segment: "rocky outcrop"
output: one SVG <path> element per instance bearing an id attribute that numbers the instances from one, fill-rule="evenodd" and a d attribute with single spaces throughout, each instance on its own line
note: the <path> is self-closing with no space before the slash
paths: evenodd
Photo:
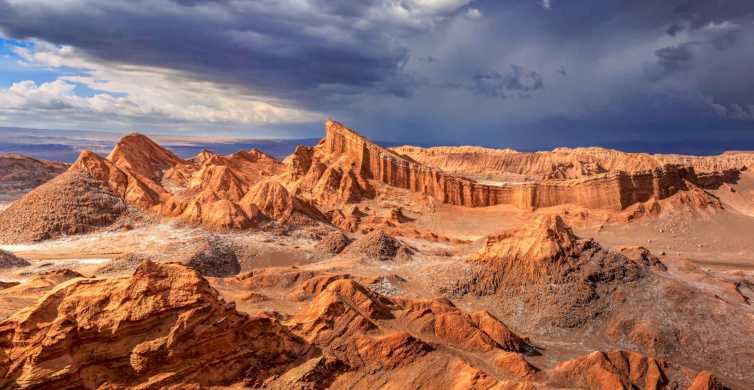
<path id="1" fill-rule="evenodd" d="M 335 339 L 381 327 L 393 321 L 403 324 L 413 333 L 450 344 L 467 351 L 486 352 L 500 350 L 511 352 L 525 352 L 532 349 L 523 339 L 512 332 L 501 322 L 489 313 L 484 311 L 471 314 L 464 313 L 446 299 L 425 300 L 427 301 L 384 297 L 367 289 L 353 279 L 347 278 L 330 277 L 326 279 L 320 279 L 319 292 L 311 291 L 315 295 L 311 305 L 292 320 L 294 330 L 306 338 L 320 344 L 331 344 Z"/>
<path id="2" fill-rule="evenodd" d="M 255 186 L 241 199 L 239 203 L 244 211 L 248 213 L 253 213 L 255 209 L 272 220 L 275 220 L 281 223 L 297 223 L 304 224 L 315 223 L 327 220 L 315 206 L 297 196 L 292 194 L 280 183 L 272 178 L 259 183 Z"/>
<path id="3" fill-rule="evenodd" d="M 702 371 L 693 376 L 693 371 L 685 367 L 676 365 L 667 361 L 650 357 L 634 352 L 617 350 L 609 352 L 596 351 L 584 356 L 563 362 L 546 372 L 548 378 L 546 382 L 550 386 L 570 388 L 601 389 L 643 389 L 648 390 L 686 388 L 690 390 L 729 390 L 730 388 L 721 383 L 710 371 Z"/>
<path id="4" fill-rule="evenodd" d="M 41 160 L 19 154 L 11 153 L 0 153 L 0 201 L 5 196 L 11 198 L 15 198 L 50 180 L 63 172 L 67 169 L 67 164 L 56 162 Z"/>
<path id="5" fill-rule="evenodd" d="M 209 237 L 196 244 L 189 255 L 177 260 L 200 273 L 201 275 L 215 277 L 226 277 L 236 275 L 240 272 L 241 268 L 239 261 L 235 252 L 229 245 L 214 237 Z"/>
<path id="6" fill-rule="evenodd" d="M 143 135 L 132 134 L 122 138 L 106 160 L 86 150 L 71 167 L 71 171 L 85 172 L 104 184 L 126 203 L 149 213 L 178 219 L 219 231 L 242 229 L 258 226 L 266 220 L 279 218 L 286 210 L 268 208 L 269 215 L 260 212 L 253 200 L 258 201 L 261 206 L 269 206 L 264 202 L 275 202 L 262 198 L 256 197 L 257 191 L 252 192 L 256 185 L 281 172 L 284 166 L 272 157 L 258 150 L 241 151 L 227 156 L 220 156 L 205 150 L 191 160 L 182 160 Z"/>
<path id="7" fill-rule="evenodd" d="M 529 281 L 536 281 L 548 275 L 560 274 L 566 272 L 565 268 L 570 266 L 568 260 L 577 257 L 583 251 L 584 243 L 580 242 L 571 229 L 559 216 L 543 216 L 536 220 L 533 224 L 487 237 L 485 244 L 473 261 L 493 266 L 497 272 L 512 280 Z"/>
<path id="8" fill-rule="evenodd" d="M 56 269 L 42 272 L 31 277 L 21 283 L 17 282 L 7 288 L 0 291 L 0 319 L 3 319 L 20 310 L 28 307 L 32 305 L 56 286 L 67 281 L 78 278 L 83 278 L 84 276 L 77 272 L 67 269 Z"/>
<path id="9" fill-rule="evenodd" d="M 688 385 L 687 380 L 675 369 L 665 362 L 633 352 L 619 351 L 611 352 L 593 352 L 585 356 L 561 363 L 551 370 L 548 384 L 558 387 L 573 387 L 591 389 L 648 389 L 678 388 Z"/>
<path id="10" fill-rule="evenodd" d="M 363 286 L 355 276 L 293 268 L 262 269 L 215 283 L 238 293 L 248 288 L 248 294 L 238 294 L 244 305 L 273 301 L 264 292 L 289 288 L 288 298 L 303 303 L 290 306 L 291 313 L 263 312 L 250 315 L 238 312 L 233 304 L 225 302 L 209 282 L 197 272 L 178 263 L 159 264 L 146 261 L 139 265 L 132 276 L 106 279 L 90 279 L 69 271 L 57 271 L 40 277 L 26 289 L 38 289 L 42 297 L 0 323 L 0 388 L 212 388 L 216 387 L 290 389 L 338 388 L 369 389 L 376 383 L 385 388 L 528 389 L 542 388 L 595 388 L 638 389 L 687 388 L 693 381 L 692 389 L 727 389 L 710 372 L 696 372 L 655 357 L 625 351 L 597 352 L 571 359 L 543 371 L 532 365 L 526 357 L 538 350 L 488 311 L 465 312 L 446 299 L 418 299 L 383 296 Z M 28 282 L 0 291 L 0 301 L 7 290 L 20 289 Z"/>
<path id="11" fill-rule="evenodd" d="M 639 246 L 622 246 L 617 248 L 616 248 L 620 253 L 626 256 L 630 260 L 643 266 L 653 267 L 662 271 L 666 271 L 667 267 L 662 262 L 659 257 L 656 256 L 646 248 Z"/>
<path id="12" fill-rule="evenodd" d="M 698 373 L 688 390 L 731 390 L 731 388 L 721 383 L 711 372 L 707 371 L 703 371 Z"/>
<path id="13" fill-rule="evenodd" d="M 344 252 L 345 255 L 360 257 L 367 259 L 374 259 L 383 261 L 396 260 L 409 260 L 415 251 L 406 244 L 381 230 L 377 230 L 370 232 L 354 241 Z"/>
<path id="14" fill-rule="evenodd" d="M 350 129 L 335 121 L 327 121 L 326 126 L 326 135 L 313 155 L 324 154 L 333 158 L 347 159 L 353 168 L 349 173 L 355 178 L 364 178 L 378 181 L 388 185 L 431 196 L 445 203 L 471 207 L 478 207 L 507 204 L 526 209 L 548 207 L 566 204 L 572 204 L 595 209 L 623 210 L 630 205 L 652 199 L 663 199 L 688 188 L 686 182 L 696 182 L 696 174 L 693 168 L 671 165 L 663 165 L 647 171 L 605 173 L 574 180 L 553 180 L 519 184 L 487 185 L 459 176 L 453 176 L 377 145 Z M 345 181 L 335 180 L 342 194 Z M 314 164 L 309 168 L 325 172 L 329 168 L 318 168 Z M 349 195 L 359 192 L 351 191 Z"/>
<path id="15" fill-rule="evenodd" d="M 595 273 L 588 277 L 597 279 L 618 277 L 627 281 L 638 279 L 654 260 L 649 253 L 636 254 L 645 258 L 633 261 L 624 255 L 604 249 L 597 243 L 592 240 L 578 238 L 560 216 L 545 215 L 537 218 L 531 224 L 496 235 L 489 236 L 481 250 L 469 261 L 489 271 L 489 280 L 481 279 L 477 281 L 491 290 L 495 290 L 502 284 L 546 283 L 552 281 L 563 281 L 579 268 L 587 267 L 592 268 L 596 260 L 600 263 L 602 270 L 611 273 L 598 277 Z M 598 271 L 591 268 L 590 273 Z"/>
<path id="16" fill-rule="evenodd" d="M 0 323 L 0 343 L 4 351 L 0 359 L 0 385 L 4 387 L 31 388 L 152 388 L 223 385 L 242 382 L 248 386 L 260 386 L 270 377 L 278 374 L 308 352 L 309 348 L 292 334 L 274 318 L 262 315 L 250 316 L 237 312 L 232 304 L 225 303 L 203 278 L 188 268 L 176 264 L 160 265 L 145 261 L 131 277 L 111 279 L 79 280 L 59 285 L 36 304 Z"/>
<path id="17" fill-rule="evenodd" d="M 324 236 L 316 246 L 316 248 L 326 253 L 333 254 L 337 254 L 343 251 L 352 241 L 348 236 L 339 231 L 336 231 Z"/>
<path id="18" fill-rule="evenodd" d="M 124 137 L 116 144 L 114 148 L 106 159 L 111 162 L 120 169 L 141 179 L 145 178 L 155 182 L 159 182 L 163 176 L 164 172 L 169 169 L 184 162 L 181 158 L 159 145 L 144 135 L 136 133 L 132 133 Z"/>
<path id="19" fill-rule="evenodd" d="M 202 388 L 216 386 L 263 388 L 370 388 L 376 382 L 390 387 L 403 386 L 407 379 L 420 388 L 488 388 L 503 383 L 466 361 L 463 354 L 485 354 L 493 359 L 492 368 L 503 375 L 523 381 L 537 372 L 518 351 L 528 350 L 528 344 L 489 313 L 466 314 L 445 300 L 415 301 L 383 298 L 351 280 L 334 278 L 319 288 L 312 302 L 283 324 L 275 312 L 248 315 L 237 312 L 233 304 L 225 303 L 207 281 L 196 272 L 180 264 L 158 264 L 146 261 L 129 277 L 102 279 L 77 278 L 58 284 L 40 300 L 0 323 L 0 388 Z M 436 343 L 445 344 L 463 353 L 451 353 Z M 397 329 L 404 326 L 411 331 Z"/>
<path id="20" fill-rule="evenodd" d="M 464 275 L 459 275 L 456 282 L 440 290 L 450 296 L 477 295 L 498 295 L 504 313 L 526 319 L 526 326 L 546 326 L 550 328 L 571 328 L 583 326 L 594 318 L 606 313 L 615 300 L 620 301 L 624 289 L 632 288 L 652 279 L 653 270 L 662 270 L 659 266 L 654 267 L 639 259 L 633 260 L 621 253 L 606 249 L 593 240 L 578 238 L 559 216 L 546 216 L 540 217 L 528 225 L 488 237 L 482 249 L 467 261 L 468 267 Z M 514 314 L 521 312 L 523 307 L 526 315 Z M 652 261 L 648 256 L 647 263 Z"/>
<path id="21" fill-rule="evenodd" d="M 19 267 L 25 267 L 31 265 L 28 261 L 19 257 L 15 256 L 13 253 L 5 251 L 0 248 L 0 269 L 14 268 Z"/>
<path id="22" fill-rule="evenodd" d="M 663 163 L 680 164 L 694 167 L 697 172 L 720 172 L 720 173 L 741 171 L 754 168 L 754 152 L 746 151 L 727 151 L 719 155 L 713 156 L 694 156 L 671 154 L 661 154 L 653 156 Z"/>
<path id="23" fill-rule="evenodd" d="M 332 279 L 313 300 L 310 306 L 296 315 L 290 322 L 293 331 L 341 359 L 348 366 L 360 368 L 365 363 L 375 359 L 364 359 L 364 351 L 381 357 L 381 365 L 397 367 L 412 363 L 435 351 L 435 347 L 423 340 L 431 340 L 472 353 L 489 353 L 501 371 L 520 379 L 529 377 L 537 371 L 519 352 L 528 351 L 530 347 L 523 339 L 513 333 L 501 322 L 487 312 L 481 312 L 470 315 L 461 311 L 446 300 L 417 301 L 383 297 L 370 291 L 351 279 Z M 406 351 L 396 357 L 394 353 L 380 352 L 382 348 L 376 348 L 386 339 L 381 335 L 386 335 L 395 349 Z M 361 358 L 354 360 L 349 354 L 353 350 Z M 395 333 L 396 325 L 403 329 Z"/>
<path id="24" fill-rule="evenodd" d="M 601 174 L 621 171 L 630 173 L 650 171 L 668 165 L 679 165 L 691 167 L 702 175 L 715 175 L 719 176 L 743 170 L 754 165 L 754 152 L 726 152 L 717 156 L 692 156 L 660 154 L 630 153 L 598 147 L 572 148 L 557 148 L 551 151 L 521 152 L 510 149 L 498 149 L 469 146 L 424 148 L 413 146 L 402 146 L 391 149 L 422 164 L 439 169 L 449 174 L 493 181 L 529 181 L 577 179 Z"/>
<path id="25" fill-rule="evenodd" d="M 128 211 L 126 203 L 106 184 L 85 172 L 74 170 L 60 175 L 25 195 L 0 213 L 0 242 L 9 244 L 30 242 L 83 233 L 88 233 L 112 224 Z"/>
<path id="26" fill-rule="evenodd" d="M 314 201 L 325 210 L 336 209 L 346 203 L 354 203 L 374 196 L 374 190 L 360 168 L 359 154 L 352 150 L 341 149 L 334 149 L 330 147 L 331 138 L 328 131 L 324 139 L 315 148 L 299 147 L 286 161 L 288 169 L 283 178 L 287 186 L 296 193 Z M 337 123 L 328 121 L 325 129 L 329 128 L 331 123 Z"/>

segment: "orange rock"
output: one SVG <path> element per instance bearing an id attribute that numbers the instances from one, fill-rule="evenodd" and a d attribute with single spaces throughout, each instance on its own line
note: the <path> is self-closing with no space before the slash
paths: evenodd
<path id="1" fill-rule="evenodd" d="M 700 371 L 695 378 L 693 383 L 687 390 L 730 390 L 730 388 L 720 383 L 717 379 L 711 372 L 707 371 Z"/>
<path id="2" fill-rule="evenodd" d="M 144 135 L 136 133 L 132 133 L 122 138 L 115 146 L 107 158 L 111 162 L 117 167 L 139 178 L 145 178 L 158 183 L 161 179 L 164 171 L 176 165 L 183 163 L 184 161 L 171 152 L 156 143 Z"/>
<path id="3" fill-rule="evenodd" d="M 379 146 L 338 122 L 328 120 L 325 126 L 326 136 L 315 149 L 314 156 L 323 155 L 322 161 L 348 161 L 347 165 L 353 167 L 354 177 L 375 180 L 394 187 L 404 188 L 422 194 L 431 196 L 445 203 L 473 207 L 509 204 L 526 209 L 572 204 L 590 208 L 620 211 L 632 204 L 646 201 L 653 197 L 662 199 L 686 189 L 686 180 L 695 181 L 696 175 L 692 167 L 669 165 L 654 166 L 650 169 L 631 173 L 623 171 L 565 181 L 546 181 L 522 184 L 486 185 L 463 177 L 450 175 L 440 170 L 420 163 L 413 159 Z"/>
<path id="4" fill-rule="evenodd" d="M 629 173 L 653 170 L 667 164 L 691 166 L 698 172 L 711 173 L 741 170 L 754 165 L 754 152 L 726 152 L 720 155 L 699 157 L 694 156 L 630 153 L 598 147 L 574 148 L 557 148 L 551 151 L 541 151 L 530 153 L 506 149 L 497 149 L 469 146 L 424 148 L 413 146 L 401 146 L 391 150 L 423 164 L 434 167 L 455 175 L 469 175 L 488 178 L 492 180 L 507 179 L 519 180 L 574 179 L 611 172 L 624 171 Z"/>
<path id="5" fill-rule="evenodd" d="M 609 353 L 599 352 L 593 352 L 583 357 L 561 363 L 551 370 L 549 383 L 558 386 L 575 386 L 592 389 L 621 389 L 640 388 L 650 390 L 656 390 L 668 387 L 679 386 L 670 384 L 663 370 L 663 362 L 632 352 L 614 351 Z"/>
<path id="6" fill-rule="evenodd" d="M 243 209 L 249 213 L 252 207 L 256 207 L 261 213 L 269 217 L 282 223 L 290 222 L 309 223 L 324 221 L 327 219 L 317 209 L 296 196 L 291 194 L 281 183 L 272 179 L 268 179 L 259 183 L 248 192 L 239 203 Z"/>
<path id="7" fill-rule="evenodd" d="M 92 388 L 123 388 L 130 387 L 161 388 L 169 386 L 207 386 L 240 382 L 259 385 L 285 368 L 308 351 L 308 347 L 292 335 L 276 319 L 264 316 L 252 317 L 237 312 L 232 304 L 226 304 L 201 276 L 188 268 L 175 264 L 162 265 L 146 262 L 139 266 L 132 277 L 94 280 L 80 279 L 59 285 L 36 304 L 17 313 L 0 324 L 0 342 L 5 352 L 0 358 L 0 387 Z"/>

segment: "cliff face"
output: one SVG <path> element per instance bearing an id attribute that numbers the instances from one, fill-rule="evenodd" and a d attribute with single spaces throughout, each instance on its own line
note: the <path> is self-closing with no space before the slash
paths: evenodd
<path id="1" fill-rule="evenodd" d="M 573 204 L 589 208 L 607 209 L 619 211 L 634 203 L 666 198 L 688 187 L 686 181 L 697 182 L 697 177 L 693 168 L 667 165 L 652 170 L 630 173 L 621 171 L 572 180 L 549 180 L 533 183 L 494 185 L 483 184 L 470 179 L 453 176 L 414 161 L 410 158 L 376 145 L 352 130 L 335 121 L 327 121 L 326 126 L 326 137 L 318 147 L 329 156 L 346 156 L 361 176 L 381 182 L 391 186 L 402 188 L 427 195 L 449 204 L 473 207 L 481 207 L 502 204 L 511 204 L 520 208 L 537 208 Z"/>
<path id="2" fill-rule="evenodd" d="M 754 165 L 754 152 L 728 152 L 715 156 L 695 156 L 660 154 L 630 153 L 598 147 L 572 148 L 557 148 L 551 151 L 521 152 L 510 149 L 498 149 L 469 146 L 424 148 L 413 146 L 401 146 L 391 150 L 425 165 L 431 166 L 450 174 L 480 179 L 501 181 L 558 180 L 577 179 L 607 173 L 614 173 L 621 171 L 632 173 L 655 170 L 667 164 L 689 166 L 699 173 L 708 173 L 741 170 Z"/>

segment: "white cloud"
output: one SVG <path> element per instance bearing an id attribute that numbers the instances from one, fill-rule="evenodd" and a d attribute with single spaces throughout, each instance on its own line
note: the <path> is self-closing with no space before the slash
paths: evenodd
<path id="1" fill-rule="evenodd" d="M 539 3 L 541 7 L 545 9 L 550 10 L 552 5 L 551 2 L 551 0 L 539 0 Z"/>
<path id="2" fill-rule="evenodd" d="M 481 11 L 475 8 L 469 8 L 466 13 L 466 17 L 470 19 L 475 20 L 479 19 L 483 16 L 482 15 Z"/>
<path id="3" fill-rule="evenodd" d="M 84 117 L 90 116 L 92 121 L 102 121 L 102 113 L 110 116 L 148 119 L 152 121 L 184 121 L 200 123 L 243 124 L 263 124 L 302 123 L 322 120 L 322 115 L 287 106 L 282 102 L 276 102 L 254 96 L 239 89 L 191 79 L 177 71 L 143 66 L 123 65 L 94 60 L 72 47 L 60 47 L 37 41 L 34 49 L 17 48 L 16 52 L 27 66 L 36 67 L 77 69 L 77 75 L 59 76 L 57 80 L 39 85 L 32 81 L 20 81 L 5 89 L 0 89 L 0 111 L 7 115 L 30 110 L 38 111 L 65 110 Z M 81 96 L 75 92 L 78 84 L 94 91 L 91 96 Z"/>
<path id="4" fill-rule="evenodd" d="M 389 22 L 411 27 L 422 28 L 430 27 L 437 22 L 457 13 L 464 7 L 470 4 L 474 0 L 383 0 L 370 8 L 366 14 L 366 19 L 367 23 Z"/>

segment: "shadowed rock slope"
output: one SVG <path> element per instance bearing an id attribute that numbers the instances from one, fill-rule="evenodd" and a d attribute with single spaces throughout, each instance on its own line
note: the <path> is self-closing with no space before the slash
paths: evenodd
<path id="1" fill-rule="evenodd" d="M 3 195 L 13 196 L 24 193 L 48 181 L 66 170 L 68 164 L 57 162 L 41 160 L 19 154 L 11 153 L 0 153 L 0 200 Z"/>
<path id="2" fill-rule="evenodd" d="M 19 267 L 25 267 L 31 265 L 29 262 L 24 259 L 17 257 L 13 253 L 5 251 L 0 248 L 0 269 L 14 268 Z"/>
<path id="3" fill-rule="evenodd" d="M 112 224 L 127 211 L 126 203 L 103 182 L 85 172 L 73 170 L 64 173 L 32 191 L 10 205 L 7 209 L 0 213 L 0 242 L 8 244 L 38 241 L 68 235 L 87 233 Z"/>
<path id="4" fill-rule="evenodd" d="M 723 295 L 712 287 L 695 285 L 668 273 L 658 258 L 642 247 L 626 247 L 615 250 L 605 248 L 593 240 L 578 238 L 560 217 L 545 216 L 528 225 L 488 237 L 480 251 L 469 259 L 467 273 L 443 291 L 450 296 L 486 296 L 501 315 L 517 328 L 541 335 L 564 337 L 588 337 L 595 342 L 595 349 L 619 345 L 690 367 L 714 367 L 720 375 L 754 384 L 753 348 L 750 342 L 754 337 L 754 329 L 748 324 L 752 315 L 751 305 Z M 716 286 L 720 281 L 708 280 L 709 285 Z M 725 351 L 737 350 L 736 358 Z"/>

